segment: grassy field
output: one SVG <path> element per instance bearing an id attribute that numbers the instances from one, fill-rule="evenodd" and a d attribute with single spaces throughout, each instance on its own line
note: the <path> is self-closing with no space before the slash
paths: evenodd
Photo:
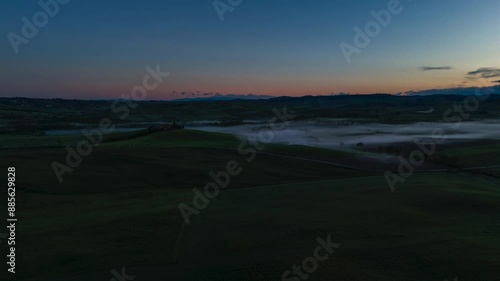
<path id="1" fill-rule="evenodd" d="M 466 167 L 478 167 L 493 166 L 500 165 L 500 145 L 485 145 L 483 146 L 477 146 L 471 147 L 450 149 L 440 153 L 440 155 L 444 155 L 453 157 L 457 157 L 461 166 Z"/>
<path id="2" fill-rule="evenodd" d="M 22 249 L 30 249 L 32 259 L 20 262 L 31 262 L 43 256 L 43 260 L 29 269 L 38 276 L 52 276 L 53 272 L 47 268 L 56 268 L 61 275 L 68 273 L 64 280 L 88 280 L 87 275 L 74 276 L 69 273 L 94 271 L 103 278 L 109 275 L 109 268 L 120 268 L 126 264 L 129 273 L 142 277 L 167 274 L 180 266 L 187 266 L 190 280 L 278 280 L 283 272 L 310 255 L 317 244 L 316 238 L 332 235 L 332 239 L 343 245 L 311 276 L 310 280 L 398 280 L 439 280 L 452 276 L 460 276 L 462 280 L 495 280 L 500 259 L 500 216 L 498 182 L 489 184 L 464 174 L 451 180 L 447 174 L 415 175 L 395 194 L 389 193 L 381 176 L 296 183 L 226 190 L 186 228 L 193 238 L 179 244 L 177 238 L 181 223 L 176 208 L 178 202 L 191 202 L 190 194 L 181 190 L 167 190 L 143 192 L 124 192 L 101 195 L 18 195 L 30 206 L 29 211 L 23 212 Z M 168 265 L 177 249 L 181 252 L 177 264 Z M 151 265 L 162 265 L 151 269 Z"/>
<path id="3" fill-rule="evenodd" d="M 383 180 L 379 177 L 367 177 L 259 187 L 250 189 L 230 190 L 224 193 L 219 201 L 197 222 L 199 229 L 211 229 L 215 235 L 201 238 L 208 249 L 205 255 L 193 268 L 195 276 L 202 280 L 218 280 L 217 276 L 226 276 L 220 280 L 231 280 L 230 276 L 237 276 L 244 280 L 280 280 L 281 274 L 293 264 L 301 262 L 304 258 L 310 256 L 317 243 L 316 238 L 331 234 L 334 241 L 343 245 L 308 280 L 442 280 L 460 275 L 460 280 L 496 280 L 500 261 L 499 189 L 497 184 L 484 184 L 464 174 L 451 179 L 445 174 L 429 175 L 417 175 L 409 180 L 401 190 L 394 194 L 388 194 Z M 265 277 L 252 279 L 249 271 L 241 270 L 256 266 Z M 254 259 L 240 262 L 249 256 Z"/>
<path id="4" fill-rule="evenodd" d="M 69 195 L 39 194 L 28 192 L 17 192 L 19 216 L 18 238 L 19 267 L 17 275 L 28 280 L 49 280 L 53 277 L 117 267 L 126 264 L 165 264 L 172 263 L 176 260 L 179 239 L 183 223 L 177 208 L 177 202 L 188 199 L 189 194 L 181 190 L 162 189 L 155 191 L 137 191 L 114 193 L 104 193 L 88 195 Z"/>
<path id="5" fill-rule="evenodd" d="M 0 139 L 0 148 L 24 147 L 43 146 L 52 146 L 71 145 L 75 145 L 80 141 L 84 139 L 84 137 L 71 135 L 67 136 L 43 136 L 21 135 L 3 135 Z"/>
<path id="6" fill-rule="evenodd" d="M 59 183 L 50 165 L 54 161 L 64 162 L 65 148 L 32 148 L 0 150 L 1 167 L 16 166 L 18 227 L 18 280 L 110 280 L 110 269 L 126 267 L 129 274 L 137 276 L 137 280 L 158 280 L 159 276 L 168 276 L 173 280 L 281 280 L 281 274 L 311 255 L 317 244 L 316 238 L 329 236 L 341 246 L 307 280 L 452 280 L 456 275 L 461 280 L 496 280 L 500 261 L 500 180 L 480 174 L 450 173 L 415 174 L 398 186 L 396 193 L 391 193 L 383 174 L 343 169 L 311 161 L 260 154 L 250 163 L 235 150 L 242 140 L 229 135 L 184 130 L 163 132 L 125 141 L 109 143 L 96 147 L 91 155 L 84 158 L 81 165 Z M 209 172 L 222 170 L 230 159 L 241 163 L 243 171 L 186 227 L 177 206 L 181 202 L 192 206 L 193 188 L 200 188 L 210 181 Z M 262 152 L 318 160 L 352 158 L 354 154 L 300 146 L 268 145 Z"/>

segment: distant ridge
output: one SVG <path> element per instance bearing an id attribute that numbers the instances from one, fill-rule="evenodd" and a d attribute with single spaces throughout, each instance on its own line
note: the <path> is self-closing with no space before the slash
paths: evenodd
<path id="1" fill-rule="evenodd" d="M 494 94 L 500 94 L 500 85 L 496 86 L 486 87 L 479 87 L 457 88 L 437 89 L 433 89 L 418 91 L 412 91 L 404 93 L 410 96 L 420 95 L 418 96 L 435 95 L 475 95 L 478 90 L 480 94 L 485 94 L 489 93 Z"/>
<path id="2" fill-rule="evenodd" d="M 224 95 L 220 94 L 206 97 L 201 96 L 170 100 L 155 99 L 143 101 L 145 102 L 195 102 L 218 101 L 246 100 L 251 101 L 260 101 L 270 100 L 274 101 L 299 100 L 315 100 L 327 98 L 328 100 L 333 99 L 341 100 L 348 99 L 346 100 L 358 99 L 362 100 L 377 99 L 392 97 L 402 97 L 407 96 L 411 97 L 420 96 L 465 96 L 478 94 L 482 95 L 489 94 L 500 95 L 500 85 L 494 85 L 496 86 L 484 87 L 450 88 L 440 89 L 433 89 L 414 91 L 402 92 L 394 94 L 382 93 L 360 94 L 353 94 L 343 93 L 339 94 L 317 95 L 291 96 L 279 96 L 261 95 L 249 94 L 245 95 L 233 94 Z M 115 101 L 123 101 L 126 99 L 116 98 L 118 99 L 97 98 L 87 99 L 51 97 L 45 98 L 40 97 L 6 96 L 0 99 L 37 100 L 70 101 L 96 101 L 100 102 Z"/>
<path id="3" fill-rule="evenodd" d="M 432 89 L 417 91 L 409 91 L 404 93 L 390 94 L 383 93 L 361 94 L 344 94 L 346 93 L 327 95 L 307 95 L 298 97 L 286 96 L 278 96 L 280 97 L 265 95 L 256 95 L 252 94 L 244 95 L 233 94 L 223 95 L 218 95 L 207 97 L 195 97 L 171 100 L 174 102 L 191 102 L 214 101 L 248 100 L 266 100 L 281 101 L 297 99 L 298 98 L 304 100 L 315 99 L 319 97 L 338 97 L 342 100 L 342 97 L 350 99 L 353 97 L 366 97 L 360 99 L 365 100 L 367 96 L 372 96 L 372 98 L 377 99 L 381 97 L 394 96 L 415 96 L 454 95 L 462 96 L 475 95 L 476 93 L 483 94 L 500 94 L 500 85 L 496 86 L 486 87 L 449 88 L 443 89 Z"/>
<path id="4" fill-rule="evenodd" d="M 240 100 L 258 100 L 274 98 L 275 96 L 260 95 L 256 95 L 252 94 L 244 95 L 229 94 L 227 95 L 218 95 L 207 97 L 196 97 L 179 99 L 171 100 L 173 102 L 191 102 L 212 101 L 219 101 Z"/>

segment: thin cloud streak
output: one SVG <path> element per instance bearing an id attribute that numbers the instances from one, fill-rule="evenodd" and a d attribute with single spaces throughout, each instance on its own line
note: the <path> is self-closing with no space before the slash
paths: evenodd
<path id="1" fill-rule="evenodd" d="M 469 79 L 479 78 L 483 78 L 486 79 L 491 78 L 500 77 L 500 70 L 499 68 L 489 67 L 483 67 L 476 70 L 477 71 L 472 71 L 467 73 L 468 77 L 470 77 Z"/>
<path id="2" fill-rule="evenodd" d="M 421 71 L 428 71 L 445 70 L 449 70 L 454 69 L 450 66 L 445 66 L 433 67 L 427 66 L 424 66 L 417 68 Z"/>

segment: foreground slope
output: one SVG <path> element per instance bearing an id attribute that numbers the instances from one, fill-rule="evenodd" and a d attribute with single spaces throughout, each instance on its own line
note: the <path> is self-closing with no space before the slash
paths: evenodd
<path id="1" fill-rule="evenodd" d="M 19 280 L 108 280 L 113 277 L 109 271 L 124 267 L 139 280 L 158 280 L 160 275 L 175 280 L 280 280 L 284 272 L 311 255 L 317 244 L 316 238 L 330 236 L 341 245 L 307 280 L 442 280 L 459 276 L 461 280 L 495 280 L 500 264 L 500 183 L 498 179 L 484 175 L 458 172 L 415 174 L 391 193 L 382 174 L 340 168 L 324 163 L 259 154 L 254 161 L 245 166 L 242 173 L 186 226 L 178 209 L 178 203 L 192 204 L 193 188 L 200 188 L 210 180 L 208 171 L 222 169 L 229 160 L 247 161 L 234 149 L 242 141 L 230 136 L 189 131 L 161 133 L 127 141 L 105 144 L 98 148 L 59 184 L 50 167 L 50 163 L 65 158 L 65 148 L 33 148 L 21 150 L 11 149 L 0 151 L 3 165 L 15 165 L 18 169 L 19 187 L 17 191 L 19 226 L 18 230 L 19 246 Z M 302 147 L 268 146 L 264 151 L 314 159 L 345 157 L 344 153 Z"/>

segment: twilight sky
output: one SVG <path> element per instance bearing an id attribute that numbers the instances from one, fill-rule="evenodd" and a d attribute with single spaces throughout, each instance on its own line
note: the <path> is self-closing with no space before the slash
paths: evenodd
<path id="1" fill-rule="evenodd" d="M 200 96 L 204 93 L 279 95 L 325 94 L 342 92 L 361 93 L 387 92 L 392 93 L 433 88 L 490 85 L 487 81 L 500 80 L 500 37 L 498 33 L 500 0 L 400 0 L 400 14 L 392 14 L 392 19 L 359 53 L 351 56 L 352 61 L 348 63 L 339 45 L 344 42 L 354 46 L 355 26 L 365 29 L 366 24 L 374 19 L 370 12 L 388 8 L 388 3 L 396 0 L 313 0 L 242 0 L 241 4 L 224 13 L 222 22 L 211 0 L 164 0 L 152 1 L 100 0 L 74 0 L 59 6 L 59 10 L 31 39 L 22 39 L 23 16 L 33 23 L 33 15 L 42 9 L 36 0 L 6 0 L 2 2 L 0 55 L 1 61 L 0 96 L 56 97 L 69 98 L 118 98 L 142 83 L 148 65 L 154 68 L 159 64 L 161 71 L 170 73 L 158 87 L 148 92 L 148 99 L 173 99 L 187 96 L 179 93 L 185 92 Z M 19 53 L 15 53 L 10 32 L 16 33 Z M 220 0 L 220 3 L 236 3 L 240 0 Z M 487 80 L 472 79 L 481 77 Z"/>

